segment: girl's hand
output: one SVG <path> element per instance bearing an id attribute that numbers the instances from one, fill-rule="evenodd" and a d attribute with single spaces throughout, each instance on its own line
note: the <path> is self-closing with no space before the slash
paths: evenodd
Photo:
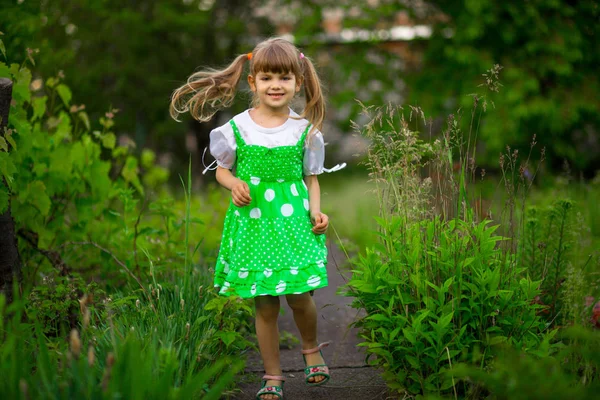
<path id="1" fill-rule="evenodd" d="M 250 204 L 251 200 L 249 187 L 247 183 L 239 179 L 232 187 L 231 191 L 233 203 L 238 207 L 242 207 Z"/>
<path id="2" fill-rule="evenodd" d="M 321 212 L 311 212 L 311 222 L 313 225 L 312 231 L 316 234 L 324 234 L 328 227 L 329 221 L 329 217 L 325 214 Z"/>

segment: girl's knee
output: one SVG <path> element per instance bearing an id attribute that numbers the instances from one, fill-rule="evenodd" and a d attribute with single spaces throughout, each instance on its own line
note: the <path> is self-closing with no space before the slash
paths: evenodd
<path id="1" fill-rule="evenodd" d="M 280 310 L 280 305 L 278 297 L 271 298 L 269 295 L 264 297 L 257 297 L 255 301 L 255 309 L 257 318 L 260 318 L 264 320 L 277 320 Z"/>
<path id="2" fill-rule="evenodd" d="M 301 294 L 291 295 L 287 295 L 286 298 L 287 302 L 291 309 L 295 311 L 302 310 L 306 309 L 306 308 L 311 306 L 312 298 L 309 293 L 303 293 Z"/>

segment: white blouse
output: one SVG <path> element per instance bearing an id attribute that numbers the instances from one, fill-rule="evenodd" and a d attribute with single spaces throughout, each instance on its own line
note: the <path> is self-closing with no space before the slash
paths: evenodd
<path id="1" fill-rule="evenodd" d="M 309 123 L 306 119 L 296 119 L 288 118 L 284 124 L 273 128 L 265 128 L 255 123 L 249 115 L 249 109 L 233 117 L 240 133 L 246 144 L 264 146 L 270 148 L 293 145 L 297 144 Z M 237 147 L 233 130 L 229 122 L 211 131 L 210 136 L 210 152 L 216 160 L 218 166 L 229 169 L 233 169 L 236 159 L 236 151 Z M 303 175 L 317 175 L 327 171 L 324 167 L 324 156 L 325 156 L 323 135 L 320 131 L 316 130 L 313 137 L 305 141 L 305 147 L 303 163 Z M 298 117 L 297 113 L 290 109 L 290 116 Z"/>

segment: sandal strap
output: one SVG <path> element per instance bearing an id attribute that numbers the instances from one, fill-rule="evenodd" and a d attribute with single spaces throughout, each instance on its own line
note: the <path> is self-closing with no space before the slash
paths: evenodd
<path id="1" fill-rule="evenodd" d="M 262 388 L 258 391 L 256 395 L 256 399 L 258 399 L 263 395 L 275 395 L 280 400 L 283 398 L 283 390 L 281 387 L 277 386 L 267 386 Z"/>
<path id="2" fill-rule="evenodd" d="M 319 344 L 317 347 L 311 349 L 303 350 L 301 350 L 302 354 L 310 354 L 318 352 L 324 348 L 325 347 L 330 346 L 328 345 L 332 342 L 330 341 Z"/>
<path id="3" fill-rule="evenodd" d="M 267 375 L 264 375 L 262 378 L 262 380 L 266 381 L 267 380 L 272 380 L 284 382 L 285 381 L 285 377 L 283 376 Z"/>

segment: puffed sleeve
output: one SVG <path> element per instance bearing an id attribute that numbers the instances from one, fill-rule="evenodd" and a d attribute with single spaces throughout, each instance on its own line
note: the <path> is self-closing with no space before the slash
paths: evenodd
<path id="1" fill-rule="evenodd" d="M 236 160 L 236 144 L 232 129 L 227 129 L 229 125 L 227 125 L 211 130 L 210 137 L 210 153 L 215 159 L 218 166 L 229 169 L 232 169 Z"/>
<path id="2" fill-rule="evenodd" d="M 323 173 L 324 169 L 325 148 L 323 136 L 320 131 L 317 131 L 313 136 L 306 139 L 303 164 L 303 172 L 305 176 L 312 175 L 317 175 Z"/>

